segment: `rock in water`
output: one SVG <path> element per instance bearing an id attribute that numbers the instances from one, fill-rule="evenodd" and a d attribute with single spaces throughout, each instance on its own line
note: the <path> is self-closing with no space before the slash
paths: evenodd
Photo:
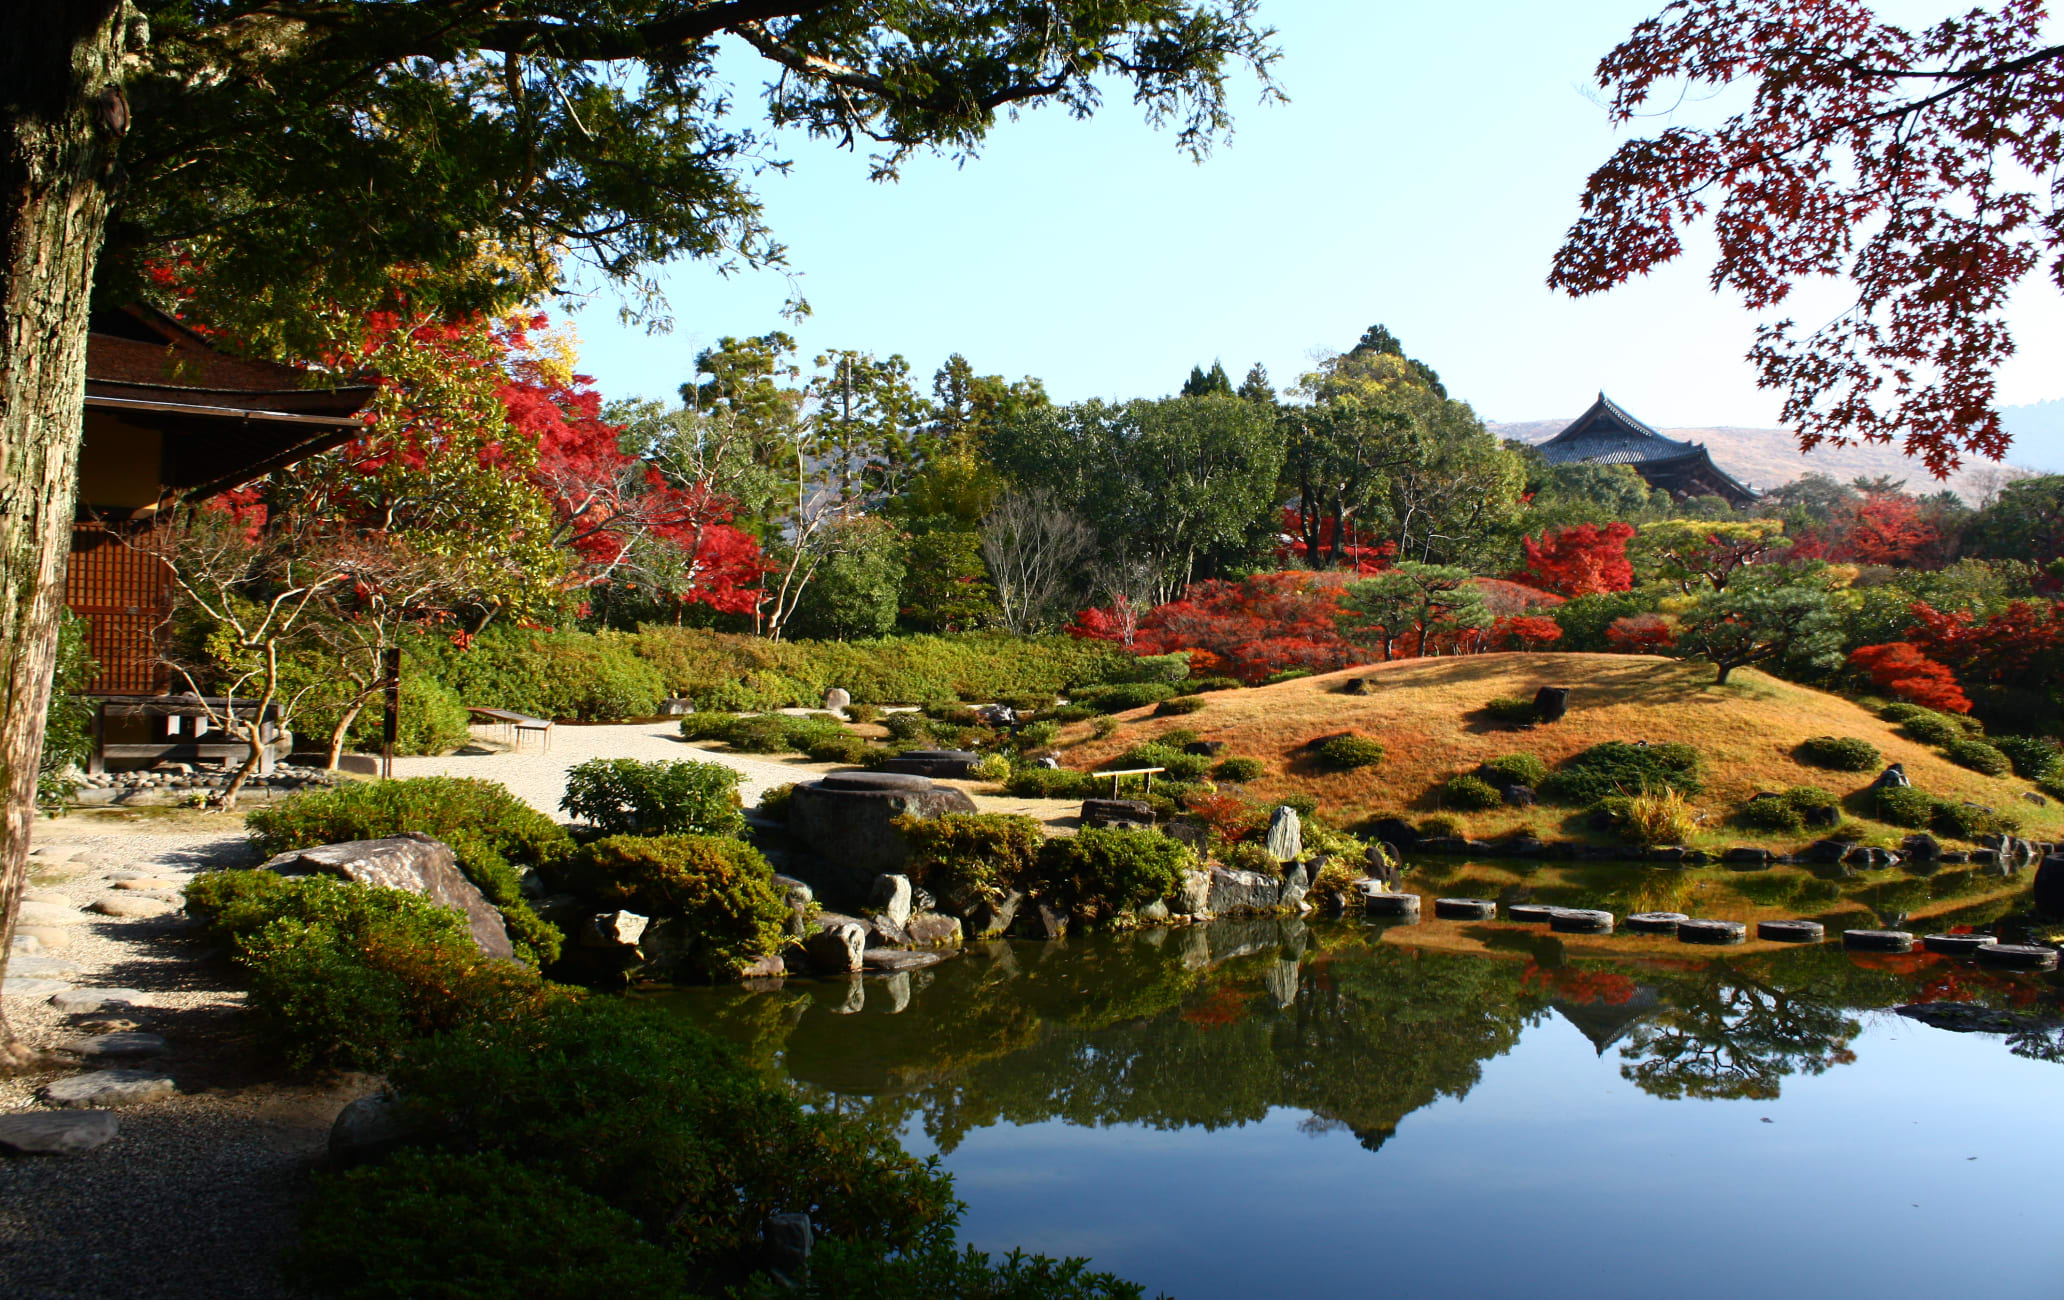
<path id="1" fill-rule="evenodd" d="M 909 862 L 909 846 L 893 825 L 897 816 L 930 817 L 945 813 L 979 811 L 970 796 L 957 788 L 940 786 L 923 776 L 882 772 L 838 773 L 796 788 L 790 799 L 789 831 L 813 851 L 852 878 L 856 893 L 866 888 L 875 875 L 900 872 Z"/>
<path id="2" fill-rule="evenodd" d="M 75 1155 L 94 1150 L 116 1136 L 119 1126 L 118 1116 L 107 1109 L 63 1112 L 32 1112 L 0 1116 L 0 1150 L 10 1155 Z"/>
<path id="3" fill-rule="evenodd" d="M 474 941 L 486 956 L 511 959 L 515 953 L 500 914 L 458 870 L 454 852 L 448 845 L 418 832 L 384 838 L 340 843 L 282 853 L 263 864 L 263 868 L 289 875 L 325 873 L 359 884 L 401 889 L 465 914 Z"/>
<path id="4" fill-rule="evenodd" d="M 579 933 L 578 939 L 582 946 L 614 950 L 636 950 L 652 920 L 648 917 L 625 909 L 595 915 Z"/>
<path id="5" fill-rule="evenodd" d="M 1286 804 L 1274 809 L 1266 835 L 1265 846 L 1268 853 L 1278 861 L 1288 862 L 1297 858 L 1302 852 L 1301 824 L 1297 812 Z"/>
<path id="6" fill-rule="evenodd" d="M 1213 914 L 1222 916 L 1237 912 L 1268 911 L 1279 905 L 1281 889 L 1277 882 L 1259 873 L 1215 867 L 1210 871 L 1208 909 Z"/>
<path id="7" fill-rule="evenodd" d="M 911 881 L 908 876 L 900 874 L 884 874 L 876 877 L 869 897 L 869 906 L 878 910 L 897 927 L 901 928 L 907 924 L 913 912 L 913 897 Z"/>
<path id="8" fill-rule="evenodd" d="M 823 926 L 805 941 L 804 950 L 812 965 L 822 973 L 833 974 L 857 972 L 862 968 L 867 936 L 866 928 L 857 922 L 838 921 Z"/>
<path id="9" fill-rule="evenodd" d="M 2039 912 L 2048 917 L 2064 917 L 2064 855 L 2052 855 L 2046 858 L 2036 872 L 2033 885 L 2034 902 Z"/>

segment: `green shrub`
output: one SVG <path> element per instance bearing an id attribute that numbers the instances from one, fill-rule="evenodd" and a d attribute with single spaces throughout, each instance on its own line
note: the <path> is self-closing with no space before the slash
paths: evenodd
<path id="1" fill-rule="evenodd" d="M 1943 747 L 1945 755 L 1959 765 L 1989 776 L 1999 776 L 2008 773 L 2012 766 L 2009 756 L 1988 742 L 1973 738 L 1956 738 Z"/>
<path id="2" fill-rule="evenodd" d="M 1099 740 L 1106 739 L 1115 734 L 1121 725 L 1116 719 L 1106 716 L 1099 716 L 1092 722 L 1092 735 Z"/>
<path id="3" fill-rule="evenodd" d="M 1182 872 L 1196 864 L 1189 848 L 1157 831 L 1085 828 L 1072 837 L 1051 839 L 1041 847 L 1038 865 L 1039 893 L 1054 899 L 1084 920 L 1144 906 L 1169 895 L 1177 886 Z"/>
<path id="4" fill-rule="evenodd" d="M 1153 715 L 1157 717 L 1190 715 L 1202 710 L 1208 702 L 1197 695 L 1185 695 L 1162 700 L 1155 708 Z"/>
<path id="5" fill-rule="evenodd" d="M 311 1288 L 352 1300 L 399 1300 L 431 1293 L 445 1300 L 487 1300 L 515 1296 L 557 1300 L 586 1300 L 598 1292 L 622 1300 L 664 1300 L 680 1294 L 680 1263 L 643 1237 L 640 1222 L 553 1172 L 522 1165 L 497 1152 L 458 1154 L 405 1149 L 382 1163 L 316 1179 L 314 1198 L 304 1213 L 300 1240 L 288 1253 L 287 1268 Z"/>
<path id="6" fill-rule="evenodd" d="M 1631 795 L 1668 788 L 1688 795 L 1702 792 L 1697 750 L 1682 743 L 1643 745 L 1614 741 L 1594 746 L 1568 758 L 1538 786 L 1545 798 L 1576 806 L 1591 806 L 1611 794 Z"/>
<path id="7" fill-rule="evenodd" d="M 820 713 L 798 716 L 776 713 L 737 717 L 715 737 L 735 750 L 751 753 L 808 753 L 813 745 L 837 745 L 841 740 L 858 739 L 831 715 Z"/>
<path id="8" fill-rule="evenodd" d="M 51 688 L 46 708 L 45 735 L 38 768 L 36 802 L 42 807 L 59 808 L 76 793 L 79 783 L 72 773 L 84 770 L 94 750 L 92 731 L 96 705 L 83 691 L 100 672 L 88 645 L 89 624 L 85 618 L 61 609 Z"/>
<path id="9" fill-rule="evenodd" d="M 1515 726 L 1530 726 L 1539 722 L 1539 715 L 1532 700 L 1515 697 L 1495 697 L 1483 706 L 1483 711 L 1490 719 Z"/>
<path id="10" fill-rule="evenodd" d="M 944 723 L 954 727 L 966 727 L 983 725 L 983 718 L 974 708 L 954 699 L 926 702 L 921 708 L 922 715 L 936 723 Z"/>
<path id="11" fill-rule="evenodd" d="M 215 938 L 224 941 L 249 978 L 247 1013 L 258 1038 L 293 1068 L 384 1069 L 413 1041 L 471 1024 L 529 1017 L 557 996 L 528 966 L 485 959 L 472 940 L 463 914 L 405 891 L 352 884 L 324 876 L 289 877 L 260 870 L 205 873 L 189 885 L 186 905 Z"/>
<path id="12" fill-rule="evenodd" d="M 678 725 L 679 731 L 683 738 L 692 741 L 722 741 L 730 728 L 740 719 L 737 713 L 698 710 L 681 718 Z"/>
<path id="13" fill-rule="evenodd" d="M 2018 818 L 1970 803 L 1936 800 L 1927 823 L 1934 832 L 1947 837 L 1970 841 L 1989 834 L 2017 834 L 2021 828 Z"/>
<path id="14" fill-rule="evenodd" d="M 1144 681 L 1096 687 L 1076 693 L 1075 701 L 1088 705 L 1101 714 L 1114 714 L 1153 705 L 1174 696 L 1177 687 L 1165 681 Z"/>
<path id="15" fill-rule="evenodd" d="M 1933 816 L 1935 800 L 1925 792 L 1913 786 L 1884 788 L 1876 792 L 1874 803 L 1876 818 L 1890 824 L 1911 829 L 1923 829 L 1929 825 Z"/>
<path id="16" fill-rule="evenodd" d="M 496 783 L 470 778 L 426 777 L 376 782 L 357 782 L 297 795 L 277 805 L 251 810 L 245 825 L 259 851 L 266 856 L 326 844 L 416 832 L 441 840 L 454 850 L 460 870 L 502 914 L 516 951 L 527 960 L 549 963 L 557 957 L 562 936 L 538 916 L 521 897 L 521 868 L 543 869 L 573 848 L 567 831 Z"/>
<path id="17" fill-rule="evenodd" d="M 1027 724 L 1020 728 L 1015 737 L 1016 744 L 1021 751 L 1040 749 L 1051 745 L 1059 737 L 1060 725 L 1057 721 L 1042 720 Z"/>
<path id="18" fill-rule="evenodd" d="M 1334 771 L 1347 771 L 1376 766 L 1383 760 L 1385 751 L 1382 745 L 1369 738 L 1351 734 L 1331 737 L 1320 744 L 1316 751 L 1316 756 L 1321 766 Z"/>
<path id="19" fill-rule="evenodd" d="M 970 766 L 969 772 L 971 777 L 978 780 L 990 782 L 1001 782 L 1007 780 L 1012 770 L 1012 765 L 1008 757 L 1000 752 L 994 752 L 983 756 Z"/>
<path id="20" fill-rule="evenodd" d="M 857 725 L 862 725 L 877 722 L 882 715 L 880 707 L 873 704 L 854 702 L 848 704 L 844 710 L 847 721 Z"/>
<path id="21" fill-rule="evenodd" d="M 1236 678 L 1220 676 L 1191 679 L 1187 684 L 1193 692 L 1202 693 L 1238 689 L 1242 689 L 1244 684 Z"/>
<path id="22" fill-rule="evenodd" d="M 1031 817 L 1003 814 L 951 813 L 929 818 L 897 817 L 895 826 L 910 848 L 909 874 L 913 881 L 953 904 L 964 908 L 977 899 L 993 901 L 1033 880 L 1043 839 L 1041 824 Z"/>
<path id="23" fill-rule="evenodd" d="M 1442 815 L 1438 815 L 1420 820 L 1416 829 L 1423 838 L 1437 838 L 1460 837 L 1466 832 L 1463 823 L 1454 818 Z"/>
<path id="24" fill-rule="evenodd" d="M 1745 827 L 1768 832 L 1797 834 L 1804 829 L 1804 819 L 1802 811 L 1780 795 L 1751 799 L 1736 812 L 1736 821 Z"/>
<path id="25" fill-rule="evenodd" d="M 1817 809 L 1840 809 L 1840 798 L 1832 792 L 1820 787 L 1806 786 L 1793 786 L 1784 791 L 1783 797 L 1788 804 L 1805 814 Z"/>
<path id="26" fill-rule="evenodd" d="M 1901 701 L 1883 705 L 1878 711 L 1880 717 L 1904 726 L 1919 721 L 1925 726 L 1938 723 L 1945 725 L 1955 734 L 1981 734 L 1982 728 L 1976 720 L 1966 715 L 1943 712 L 1907 702 Z"/>
<path id="27" fill-rule="evenodd" d="M 1158 767 L 1165 768 L 1167 776 L 1176 780 L 1193 780 L 1201 776 L 1212 765 L 1210 756 L 1190 754 L 1172 746 L 1156 741 L 1136 745 L 1100 766 L 1107 770 Z"/>
<path id="28" fill-rule="evenodd" d="M 413 663 L 406 665 L 400 681 L 401 712 L 396 754 L 403 755 L 443 754 L 464 745 L 470 740 L 470 716 L 461 697 L 425 670 L 418 671 Z M 384 744 L 385 704 L 377 700 L 359 712 L 346 733 L 346 748 L 361 752 L 377 752 Z M 341 712 L 319 708 L 302 712 L 296 719 L 295 732 L 310 741 L 324 744 Z"/>
<path id="29" fill-rule="evenodd" d="M 1303 668 L 1293 668 L 1284 670 L 1268 675 L 1264 680 L 1264 685 L 1272 685 L 1310 677 L 1314 675 L 1311 669 Z"/>
<path id="30" fill-rule="evenodd" d="M 920 712 L 899 712 L 888 716 L 882 723 L 893 739 L 906 742 L 929 743 L 934 739 L 931 720 Z"/>
<path id="31" fill-rule="evenodd" d="M 1952 723 L 1944 716 L 1926 711 L 1918 711 L 1900 722 L 1900 730 L 1910 738 L 1924 744 L 1940 747 L 1947 746 L 1964 738 L 1964 731 Z"/>
<path id="32" fill-rule="evenodd" d="M 1047 716 L 1056 723 L 1064 724 L 1084 721 L 1098 717 L 1097 710 L 1085 704 L 1072 703 L 1055 708 Z"/>
<path id="33" fill-rule="evenodd" d="M 2064 752 L 2060 752 L 2057 741 L 2048 737 L 2020 735 L 1996 736 L 1990 742 L 2009 759 L 2016 774 L 2030 781 L 2039 782 L 2055 777 L 2064 769 Z"/>
<path id="34" fill-rule="evenodd" d="M 819 736 L 808 741 L 803 752 L 814 761 L 850 765 L 861 765 L 868 759 L 873 748 L 864 738 L 850 734 Z"/>
<path id="35" fill-rule="evenodd" d="M 1277 801 L 1277 805 L 1287 807 L 1298 813 L 1301 819 L 1308 822 L 1317 815 L 1317 801 L 1315 795 L 1302 791 L 1296 791 L 1281 796 Z"/>
<path id="36" fill-rule="evenodd" d="M 653 716 L 669 692 L 658 667 L 640 656 L 634 639 L 619 633 L 544 632 L 498 625 L 475 637 L 466 650 L 438 646 L 436 638 L 422 637 L 412 647 L 441 682 L 469 705 L 489 705 L 543 717 L 598 721 Z"/>
<path id="37" fill-rule="evenodd" d="M 704 835 L 663 835 L 659 836 L 614 836 L 598 841 L 564 861 L 555 873 L 558 886 L 610 906 L 623 906 L 651 916 L 680 915 L 694 939 L 688 962 L 709 976 L 729 975 L 756 959 L 779 949 L 789 908 L 773 884 L 773 870 L 757 850 L 737 839 Z"/>
<path id="38" fill-rule="evenodd" d="M 1824 735 L 1809 738 L 1798 747 L 1797 756 L 1802 763 L 1836 771 L 1858 772 L 1872 770 L 1881 762 L 1882 756 L 1879 750 L 1869 742 L 1859 738 Z"/>
<path id="39" fill-rule="evenodd" d="M 1167 729 L 1154 738 L 1155 743 L 1177 749 L 1181 749 L 1200 740 L 1198 733 L 1191 729 L 1178 727 Z"/>
<path id="40" fill-rule="evenodd" d="M 1219 781 L 1238 783 L 1252 782 L 1266 775 L 1266 767 L 1260 760 L 1242 757 L 1232 757 L 1220 761 L 1212 770 L 1212 776 Z"/>
<path id="41" fill-rule="evenodd" d="M 1479 774 L 1492 784 L 1519 785 L 1531 788 L 1539 786 L 1549 773 L 1546 763 L 1535 755 L 1521 753 L 1504 755 L 1484 763 Z"/>
<path id="42" fill-rule="evenodd" d="M 718 763 L 687 761 L 643 762 L 631 759 L 593 759 L 570 768 L 561 809 L 607 834 L 674 834 L 736 835 L 744 828 L 737 788 L 741 778 L 737 771 Z"/>
<path id="43" fill-rule="evenodd" d="M 790 800 L 796 787 L 792 782 L 769 786 L 761 792 L 755 811 L 760 817 L 777 822 L 785 822 L 788 817 Z"/>
<path id="44" fill-rule="evenodd" d="M 1503 797 L 1500 791 L 1481 778 L 1471 774 L 1466 773 L 1453 776 L 1441 786 L 1440 799 L 1442 806 L 1468 811 L 1482 811 L 1503 805 Z"/>
<path id="45" fill-rule="evenodd" d="M 1014 770 L 1005 783 L 1006 793 L 1020 797 L 1066 799 L 1083 799 L 1096 797 L 1108 791 L 1109 778 L 1100 779 L 1088 773 L 1059 769 L 1027 767 Z"/>

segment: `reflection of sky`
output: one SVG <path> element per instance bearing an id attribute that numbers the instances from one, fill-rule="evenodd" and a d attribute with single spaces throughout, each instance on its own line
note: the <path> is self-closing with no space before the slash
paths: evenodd
<path id="1" fill-rule="evenodd" d="M 1483 1063 L 1482 1081 L 1461 1100 L 1446 1099 L 1408 1115 L 1379 1153 L 1366 1152 L 1347 1131 L 1300 1132 L 1300 1113 L 1277 1109 L 1262 1123 L 1222 1131 L 1073 1128 L 1059 1121 L 974 1130 L 946 1162 L 968 1207 L 961 1235 L 983 1249 L 1090 1255 L 1097 1266 L 1180 1298 L 1391 1294 L 1418 1297 L 1929 1297 L 1965 1292 L 2034 1298 L 2063 1291 L 2064 1067 L 2012 1057 L 1997 1037 L 1951 1034 L 1868 1012 L 1853 1064 L 1784 1080 L 1779 1101 L 1659 1101 L 1621 1079 L 1616 1048 L 1599 1060 L 1591 1044 L 1559 1017 L 1532 1026 L 1510 1054 Z M 905 1139 L 919 1155 L 931 1150 L 914 1127 Z"/>

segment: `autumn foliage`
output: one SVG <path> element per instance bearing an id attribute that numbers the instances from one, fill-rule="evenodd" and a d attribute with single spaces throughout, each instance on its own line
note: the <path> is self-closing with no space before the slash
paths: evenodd
<path id="1" fill-rule="evenodd" d="M 1204 651 L 1227 674 L 1253 684 L 1288 669 L 1330 672 L 1358 661 L 1358 653 L 1342 638 L 1336 626 L 1340 588 L 1349 576 L 1294 571 L 1253 575 L 1240 581 L 1208 580 L 1193 584 L 1182 599 L 1155 607 L 1137 618 L 1131 648 L 1140 655 Z M 1083 610 L 1067 630 L 1074 636 L 1121 641 L 1120 612 L 1107 609 Z"/>
<path id="2" fill-rule="evenodd" d="M 1311 566 L 1314 549 L 1331 557 L 1336 532 L 1336 522 L 1330 517 L 1320 518 L 1316 529 L 1306 530 L 1302 513 L 1293 507 L 1283 511 L 1283 533 L 1286 540 L 1278 555 L 1285 562 L 1296 562 Z M 1350 523 L 1339 549 L 1341 568 L 1365 575 L 1390 567 L 1397 555 L 1397 544 L 1384 540 L 1367 538 Z"/>
<path id="3" fill-rule="evenodd" d="M 1626 553 L 1628 542 L 1635 536 L 1635 528 L 1622 522 L 1600 526 L 1588 524 L 1543 532 L 1538 540 L 1530 536 L 1521 538 L 1526 563 L 1521 579 L 1565 597 L 1629 590 L 1633 584 L 1633 566 Z"/>
<path id="4" fill-rule="evenodd" d="M 1972 703 L 1960 689 L 1952 672 L 1947 666 L 1930 658 L 1914 645 L 1906 641 L 1859 647 L 1849 655 L 1851 666 L 1867 674 L 1878 688 L 1908 702 L 1947 712 L 1968 713 Z"/>
<path id="5" fill-rule="evenodd" d="M 1969 612 L 1943 612 L 1922 601 L 1909 607 L 1916 624 L 1910 634 L 1914 643 L 1933 659 L 1951 668 L 1964 682 L 1994 685 L 2048 686 L 2064 672 L 2064 601 L 2045 603 L 2016 600 L 1995 616 L 1981 618 Z"/>
<path id="6" fill-rule="evenodd" d="M 1656 654 L 1665 652 L 1675 644 L 1675 632 L 1667 620 L 1656 614 L 1640 614 L 1616 619 L 1608 626 L 1605 636 L 1613 652 L 1631 654 Z"/>

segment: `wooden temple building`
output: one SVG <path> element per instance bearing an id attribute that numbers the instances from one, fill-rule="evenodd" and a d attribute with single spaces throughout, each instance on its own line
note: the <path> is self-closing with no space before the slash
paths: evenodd
<path id="1" fill-rule="evenodd" d="M 203 744 L 205 732 L 180 705 L 158 650 L 171 610 L 171 581 L 161 561 L 122 543 L 122 534 L 150 528 L 158 511 L 178 501 L 205 499 L 347 441 L 364 427 L 359 414 L 377 391 L 368 383 L 313 388 L 304 369 L 230 356 L 175 319 L 143 306 L 96 312 L 90 324 L 77 512 L 67 579 L 66 605 L 89 622 L 89 648 L 101 671 L 87 691 L 100 699 L 96 770 L 108 759 L 218 758 L 246 752 L 244 745 Z"/>
<path id="2" fill-rule="evenodd" d="M 1565 429 L 1536 448 L 1553 465 L 1578 463 L 1630 465 L 1652 488 L 1664 490 L 1677 500 L 1703 496 L 1719 496 L 1737 509 L 1758 499 L 1758 494 L 1717 466 L 1703 445 L 1669 438 L 1632 416 L 1601 393 L 1592 407 Z"/>

